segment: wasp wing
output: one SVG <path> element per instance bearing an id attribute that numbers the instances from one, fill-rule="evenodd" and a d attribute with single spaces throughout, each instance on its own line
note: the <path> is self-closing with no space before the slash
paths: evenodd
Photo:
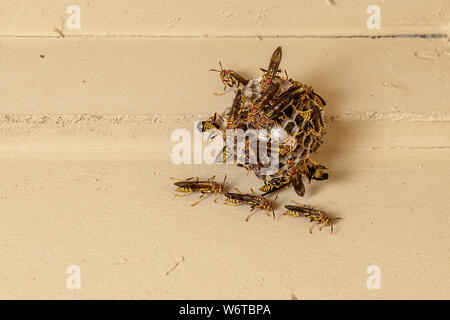
<path id="1" fill-rule="evenodd" d="M 279 71 L 279 67 L 282 57 L 282 48 L 280 47 L 278 47 L 274 52 L 271 58 L 267 72 L 268 76 L 271 77 L 275 76 Z"/>
<path id="2" fill-rule="evenodd" d="M 229 70 L 230 73 L 232 73 L 231 76 L 235 78 L 240 84 L 246 85 L 248 82 L 249 81 L 237 73 L 233 71 Z"/>
<path id="3" fill-rule="evenodd" d="M 241 201 L 250 204 L 254 204 L 259 202 L 257 196 L 249 194 L 237 193 L 225 193 L 225 197 L 229 198 L 229 199 Z"/>
<path id="4" fill-rule="evenodd" d="M 230 113 L 230 121 L 233 125 L 235 123 L 238 118 L 238 115 L 241 108 L 241 104 L 242 94 L 241 90 L 238 90 L 233 102 Z"/>
<path id="5" fill-rule="evenodd" d="M 292 179 L 292 183 L 295 191 L 299 196 L 303 197 L 305 193 L 305 187 L 302 180 L 302 175 L 300 174 L 296 174 Z"/>
<path id="6" fill-rule="evenodd" d="M 181 187 L 194 189 L 198 189 L 210 187 L 210 182 L 208 181 L 180 181 L 175 183 L 174 183 L 177 187 Z"/>
<path id="7" fill-rule="evenodd" d="M 310 216 L 312 215 L 318 217 L 325 212 L 315 209 L 304 206 L 290 205 L 285 205 L 285 208 L 289 210 L 297 212 L 300 214 Z"/>

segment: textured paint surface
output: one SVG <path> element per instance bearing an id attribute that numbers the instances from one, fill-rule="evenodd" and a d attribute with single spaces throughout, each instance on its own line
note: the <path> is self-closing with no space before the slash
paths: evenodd
<path id="1" fill-rule="evenodd" d="M 377 1 L 382 9 L 383 29 L 370 32 L 365 26 L 367 1 L 352 6 L 349 1 L 285 1 L 281 4 L 261 0 L 256 7 L 245 1 L 198 1 L 199 10 L 177 1 L 153 2 L 130 0 L 125 11 L 119 1 L 78 1 L 82 9 L 82 29 L 78 32 L 62 30 L 67 36 L 58 38 L 52 30 L 63 22 L 67 3 L 14 1 L 0 9 L 0 190 L 0 298 L 127 299 L 291 299 L 293 294 L 299 299 L 448 299 L 450 295 L 449 209 L 450 145 L 450 47 L 448 42 L 449 10 L 447 1 Z M 259 212 L 245 224 L 246 207 L 227 207 L 209 197 L 193 208 L 196 195 L 176 198 L 170 177 L 228 175 L 227 184 L 245 190 L 258 187 L 260 182 L 240 168 L 220 165 L 173 165 L 169 154 L 174 144 L 169 137 L 176 127 L 193 131 L 193 122 L 223 109 L 232 101 L 232 95 L 212 96 L 223 88 L 216 73 L 206 71 L 219 63 L 249 76 L 258 76 L 257 68 L 266 66 L 275 46 L 283 46 L 282 69 L 286 68 L 290 76 L 313 86 L 326 100 L 327 136 L 314 158 L 330 167 L 330 180 L 310 183 L 302 200 L 291 188 L 279 194 L 276 221 Z M 327 230 L 308 233 L 306 221 L 281 216 L 282 205 L 292 200 L 312 205 L 342 219 L 336 223 L 333 237 Z M 381 290 L 366 289 L 366 268 L 372 264 L 381 267 Z M 81 290 L 68 290 L 66 270 L 69 265 L 81 266 Z M 369 38 L 348 36 L 403 35 L 396 37 Z M 421 34 L 435 34 L 433 38 L 420 38 Z"/>
<path id="2" fill-rule="evenodd" d="M 215 37 L 270 36 L 275 37 L 293 36 L 380 35 L 445 33 L 449 31 L 449 18 L 450 2 L 443 0 L 402 0 L 398 1 L 380 0 L 376 1 L 368 0 L 339 0 L 333 5 L 329 1 L 315 0 L 288 0 L 280 1 L 262 0 L 258 1 L 240 0 L 197 0 L 189 3 L 177 0 L 128 0 L 125 5 L 122 0 L 102 0 L 98 1 L 82 0 L 61 0 L 56 3 L 52 0 L 33 1 L 17 0 L 3 5 L 0 14 L 1 34 L 16 36 L 57 36 L 56 27 L 66 35 L 117 36 L 190 36 Z M 64 20 L 67 16 L 66 7 L 77 4 L 82 10 L 82 28 L 78 30 L 70 30 L 65 27 Z M 371 5 L 378 5 L 382 10 L 382 28 L 373 30 L 366 29 L 367 9 Z"/>

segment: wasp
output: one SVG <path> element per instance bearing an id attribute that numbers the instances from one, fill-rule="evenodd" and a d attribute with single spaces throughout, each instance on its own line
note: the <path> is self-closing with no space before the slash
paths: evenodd
<path id="1" fill-rule="evenodd" d="M 180 181 L 174 183 L 177 187 L 176 191 L 182 193 L 174 196 L 185 196 L 192 193 L 196 191 L 202 193 L 198 200 L 190 206 L 194 206 L 200 202 L 208 193 L 214 193 L 214 202 L 217 202 L 217 194 L 223 194 L 225 189 L 226 174 L 224 177 L 223 183 L 221 184 L 214 181 L 215 176 L 211 177 L 206 180 L 199 180 L 198 177 L 188 179 Z"/>
<path id="2" fill-rule="evenodd" d="M 270 120 L 271 121 L 269 113 L 265 113 L 271 108 L 270 101 L 276 96 L 280 86 L 277 82 L 273 84 L 269 85 L 262 95 L 262 96 L 252 103 L 249 109 L 247 120 L 261 128 L 269 124 Z"/>
<path id="3" fill-rule="evenodd" d="M 320 109 L 324 109 L 323 108 L 326 104 L 325 100 L 319 95 L 314 91 L 312 87 L 309 87 L 305 85 L 303 85 L 301 86 L 305 88 L 305 91 L 309 97 L 311 99 L 318 105 Z"/>
<path id="4" fill-rule="evenodd" d="M 319 95 L 313 91 L 312 90 L 313 95 L 313 99 L 322 109 L 326 104 L 326 103 L 324 99 Z"/>
<path id="5" fill-rule="evenodd" d="M 329 168 L 319 164 L 314 164 L 310 166 L 307 166 L 307 170 L 306 177 L 308 178 L 309 182 L 313 179 L 313 180 L 317 180 L 320 181 L 328 179 L 329 176 L 328 173 L 327 173 L 323 171 Z"/>
<path id="6" fill-rule="evenodd" d="M 245 219 L 246 223 L 248 221 L 254 209 L 259 208 L 265 211 L 266 215 L 270 216 L 270 211 L 272 211 L 272 215 L 275 220 L 274 203 L 276 199 L 272 202 L 263 197 L 258 195 L 251 188 L 249 193 L 243 193 L 236 189 L 236 193 L 225 193 L 225 200 L 227 205 L 233 205 L 250 204 L 251 208 L 248 214 Z"/>
<path id="7" fill-rule="evenodd" d="M 234 71 L 232 70 L 227 70 L 223 69 L 221 62 L 219 60 L 220 70 L 214 69 L 209 69 L 209 71 L 212 71 L 219 72 L 221 80 L 224 85 L 224 91 L 220 93 L 215 93 L 215 95 L 219 96 L 224 94 L 225 92 L 226 94 L 226 88 L 228 87 L 232 88 L 235 87 L 239 87 L 248 83 L 248 80 L 243 77 Z"/>
<path id="8" fill-rule="evenodd" d="M 227 146 L 224 146 L 220 152 L 217 155 L 214 163 L 218 164 L 225 163 L 226 163 L 228 159 L 229 159 L 232 154 L 233 156 L 233 154 Z"/>
<path id="9" fill-rule="evenodd" d="M 274 120 L 279 117 L 281 112 L 282 112 L 291 105 L 294 99 L 293 93 L 287 92 L 285 93 L 279 97 L 278 102 L 268 111 L 267 115 L 271 121 Z"/>
<path id="10" fill-rule="evenodd" d="M 264 183 L 264 184 L 259 190 L 263 192 L 262 196 L 265 196 L 281 189 L 284 187 L 288 187 L 291 182 L 291 181 L 290 177 L 276 177 L 267 182 Z"/>
<path id="11" fill-rule="evenodd" d="M 242 100 L 243 96 L 242 95 L 242 91 L 239 89 L 236 94 L 235 98 L 234 98 L 232 106 L 228 116 L 227 127 L 229 129 L 235 129 L 237 126 L 238 119 L 240 110 L 241 110 Z"/>
<path id="12" fill-rule="evenodd" d="M 217 117 L 217 113 L 214 113 L 214 116 L 210 117 L 208 120 L 199 122 L 198 124 L 198 128 L 199 132 L 205 132 L 219 130 L 221 129 L 221 126 L 218 121 Z M 222 120 L 223 120 L 221 116 L 218 117 Z"/>
<path id="13" fill-rule="evenodd" d="M 263 186 L 258 189 L 263 192 L 262 197 L 272 193 L 280 190 L 285 187 L 287 188 L 292 183 L 295 192 L 301 196 L 304 196 L 305 191 L 305 187 L 301 179 L 302 175 L 296 172 L 291 176 L 275 177 L 269 181 L 265 181 Z"/>
<path id="14" fill-rule="evenodd" d="M 316 222 L 319 226 L 319 231 L 324 227 L 330 226 L 331 235 L 333 232 L 333 221 L 341 218 L 333 218 L 329 216 L 323 211 L 303 206 L 302 205 L 292 201 L 292 205 L 284 205 L 287 210 L 283 215 L 294 217 L 298 217 L 302 216 L 310 220 L 310 222 L 308 227 L 309 233 L 312 233 L 311 226 L 312 222 Z"/>
<path id="15" fill-rule="evenodd" d="M 272 84 L 273 80 L 281 70 L 279 70 L 279 66 L 282 58 L 282 49 L 281 47 L 277 47 L 272 56 L 267 70 L 260 68 L 260 70 L 264 72 L 264 73 L 261 80 L 261 85 L 263 86 Z"/>
<path id="16" fill-rule="evenodd" d="M 305 160 L 302 166 L 294 166 L 288 169 L 288 177 L 277 177 L 264 184 L 259 190 L 263 192 L 262 196 L 272 193 L 279 190 L 292 184 L 294 190 L 299 196 L 303 197 L 306 190 L 303 181 L 304 175 L 308 180 L 308 184 L 313 180 L 317 180 L 319 181 L 328 179 L 328 174 L 324 170 L 328 168 L 319 164 L 308 158 L 309 164 Z"/>
<path id="17" fill-rule="evenodd" d="M 294 171 L 297 173 L 301 173 L 302 175 L 307 177 L 310 183 L 311 180 L 316 180 L 320 181 L 328 179 L 328 174 L 324 170 L 329 169 L 325 166 L 324 166 L 309 158 L 305 161 L 302 162 L 303 166 L 301 170 L 293 168 L 292 172 L 295 174 Z"/>
<path id="18" fill-rule="evenodd" d="M 322 118 L 321 115 L 320 107 L 316 104 L 312 106 L 312 112 L 310 120 L 309 120 L 313 128 L 316 132 L 322 133 L 324 129 L 324 123 Z"/>

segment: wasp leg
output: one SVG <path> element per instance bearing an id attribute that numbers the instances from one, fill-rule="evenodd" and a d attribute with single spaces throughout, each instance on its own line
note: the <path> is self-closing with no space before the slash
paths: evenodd
<path id="1" fill-rule="evenodd" d="M 190 191 L 185 193 L 179 194 L 175 194 L 176 197 L 181 197 L 189 195 L 194 192 L 192 191 Z"/>
<path id="2" fill-rule="evenodd" d="M 309 169 L 308 169 L 306 161 L 303 161 L 304 171 L 306 174 L 307 175 L 309 175 Z"/>
<path id="3" fill-rule="evenodd" d="M 213 200 L 216 204 L 217 202 L 217 192 L 215 192 L 214 195 L 214 200 Z"/>
<path id="4" fill-rule="evenodd" d="M 171 180 L 174 180 L 178 182 L 183 181 L 189 181 L 193 179 L 196 179 L 198 182 L 199 178 L 198 176 L 193 176 L 195 177 L 191 177 L 186 179 L 179 179 L 174 177 L 170 177 Z"/>
<path id="5" fill-rule="evenodd" d="M 226 90 L 227 87 L 225 86 L 224 90 L 222 92 L 218 93 L 214 93 L 215 96 L 221 96 L 231 91 L 232 91 L 232 89 L 230 90 Z"/>
<path id="6" fill-rule="evenodd" d="M 333 221 L 331 224 L 331 234 L 333 234 L 334 230 L 333 225 Z M 340 218 L 333 218 L 333 220 L 338 220 L 342 218 Z"/>
<path id="7" fill-rule="evenodd" d="M 302 207 L 305 206 L 294 201 L 290 201 L 291 204 Z"/>
<path id="8" fill-rule="evenodd" d="M 271 215 L 268 210 L 265 209 L 265 212 L 268 217 L 272 216 Z M 275 216 L 274 217 L 275 219 Z"/>
<path id="9" fill-rule="evenodd" d="M 319 163 L 318 163 L 310 158 L 308 158 L 308 160 L 312 165 L 316 166 L 320 166 Z"/>
<path id="10" fill-rule="evenodd" d="M 312 234 L 311 225 L 311 221 L 308 226 L 309 233 Z"/>
<path id="11" fill-rule="evenodd" d="M 252 207 L 245 219 L 245 222 L 249 222 L 248 221 L 252 213 L 255 208 L 254 206 L 253 209 Z"/>
<path id="12" fill-rule="evenodd" d="M 225 200 L 224 204 L 227 205 L 232 206 L 236 206 L 241 205 L 244 203 L 242 202 L 232 202 Z"/>
<path id="13" fill-rule="evenodd" d="M 205 193 L 201 196 L 200 196 L 198 200 L 192 204 L 190 205 L 193 206 L 194 206 L 200 202 L 207 194 L 208 193 Z"/>

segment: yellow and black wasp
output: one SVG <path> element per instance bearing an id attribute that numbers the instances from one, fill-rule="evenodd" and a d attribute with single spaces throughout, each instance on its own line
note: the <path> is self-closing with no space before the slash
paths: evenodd
<path id="1" fill-rule="evenodd" d="M 269 85 L 259 98 L 257 99 L 250 105 L 247 117 L 247 120 L 251 123 L 260 128 L 267 126 L 271 120 L 268 112 L 271 108 L 270 101 L 276 97 L 280 86 L 278 83 L 274 83 Z"/>
<path id="2" fill-rule="evenodd" d="M 199 122 L 198 124 L 198 128 L 199 132 L 211 132 L 211 134 L 209 138 L 211 138 L 215 137 L 215 135 L 214 131 L 217 131 L 221 129 L 221 126 L 219 122 L 217 117 L 217 113 L 214 113 L 214 116 L 210 117 L 208 120 Z M 222 120 L 221 116 L 218 117 Z"/>
<path id="3" fill-rule="evenodd" d="M 224 146 L 220 152 L 217 155 L 214 163 L 218 164 L 227 163 L 227 161 L 229 161 L 233 163 L 236 159 L 235 158 L 234 150 L 233 150 L 227 146 Z M 233 160 L 228 160 L 231 156 L 233 156 Z"/>
<path id="4" fill-rule="evenodd" d="M 209 71 L 212 71 L 219 72 L 221 80 L 224 85 L 224 91 L 220 93 L 215 93 L 215 95 L 222 95 L 227 92 L 226 89 L 228 87 L 232 88 L 234 87 L 238 88 L 247 84 L 248 82 L 249 81 L 234 71 L 232 70 L 227 70 L 223 69 L 221 62 L 219 60 L 220 70 L 214 69 L 209 69 Z"/>
<path id="5" fill-rule="evenodd" d="M 314 90 L 310 87 L 301 83 L 301 82 L 291 79 L 288 78 L 287 73 L 286 74 L 286 80 L 290 82 L 292 85 L 292 89 L 289 89 L 292 91 L 297 94 L 298 94 L 304 98 L 302 99 L 308 98 L 314 101 L 320 108 L 322 110 L 326 103 L 324 99 L 321 96 L 314 92 Z"/>
<path id="6" fill-rule="evenodd" d="M 328 179 L 329 175 L 325 172 L 323 171 L 329 168 L 319 164 L 314 164 L 312 165 L 308 165 L 307 167 L 307 171 L 305 175 L 308 179 L 310 183 L 311 179 L 316 180 L 320 181 Z"/>
<path id="7" fill-rule="evenodd" d="M 272 121 L 280 117 L 281 112 L 282 112 L 287 108 L 292 105 L 292 103 L 295 97 L 294 96 L 291 92 L 287 92 L 279 96 L 277 103 L 272 106 L 270 106 L 270 108 L 266 114 L 270 121 Z"/>
<path id="8" fill-rule="evenodd" d="M 282 49 L 281 47 L 277 47 L 272 56 L 267 70 L 260 68 L 260 70 L 264 72 L 260 83 L 262 87 L 273 84 L 273 80 L 281 70 L 279 70 L 279 66 L 282 58 Z"/>
<path id="9" fill-rule="evenodd" d="M 181 194 L 177 194 L 174 196 L 185 196 L 190 194 L 194 192 L 198 192 L 202 193 L 198 200 L 190 206 L 194 206 L 200 202 L 208 193 L 214 193 L 214 202 L 217 202 L 217 194 L 224 194 L 225 188 L 226 174 L 222 184 L 218 183 L 214 181 L 215 176 L 211 177 L 206 180 L 200 180 L 197 178 L 191 178 L 173 183 L 177 186 L 176 192 L 181 192 Z"/>
<path id="10" fill-rule="evenodd" d="M 313 99 L 322 109 L 326 104 L 326 103 L 324 99 L 319 95 L 313 91 L 312 90 L 313 95 Z"/>
<path id="11" fill-rule="evenodd" d="M 320 110 L 318 106 L 314 104 L 311 108 L 304 111 L 297 111 L 300 116 L 306 121 L 310 124 L 311 128 L 314 131 L 308 130 L 309 134 L 313 133 L 317 134 L 322 133 L 323 133 L 324 125 Z"/>
<path id="12" fill-rule="evenodd" d="M 238 89 L 229 113 L 228 114 L 227 129 L 236 129 L 239 118 L 239 114 L 241 110 L 242 102 L 242 90 Z"/>
<path id="13" fill-rule="evenodd" d="M 303 197 L 306 191 L 305 186 L 302 179 L 304 175 L 308 180 L 309 184 L 311 180 L 316 180 L 320 181 L 328 179 L 328 173 L 324 172 L 327 168 L 325 166 L 318 164 L 310 159 L 309 158 L 309 163 L 304 162 L 302 166 L 296 166 L 288 169 L 288 176 L 282 177 L 277 177 L 264 184 L 259 190 L 266 193 L 261 194 L 264 196 L 279 190 L 292 184 L 294 190 L 299 196 Z"/>
<path id="14" fill-rule="evenodd" d="M 270 211 L 272 211 L 273 218 L 275 218 L 274 207 L 274 203 L 276 199 L 272 202 L 265 198 L 256 194 L 251 188 L 249 193 L 243 193 L 236 189 L 236 193 L 225 193 L 225 203 L 228 205 L 237 205 L 248 204 L 251 208 L 248 214 L 245 219 L 246 223 L 248 221 L 254 209 L 259 208 L 265 211 L 266 215 L 270 216 Z"/>
<path id="15" fill-rule="evenodd" d="M 292 205 L 284 205 L 287 210 L 283 215 L 294 217 L 304 217 L 309 219 L 310 223 L 308 228 L 310 233 L 312 233 L 311 226 L 312 222 L 316 222 L 319 226 L 319 231 L 324 227 L 330 226 L 331 235 L 333 232 L 333 221 L 341 218 L 333 218 L 329 216 L 323 211 L 307 207 L 292 201 Z"/>
<path id="16" fill-rule="evenodd" d="M 262 187 L 258 189 L 263 192 L 262 196 L 265 196 L 281 189 L 284 187 L 288 187 L 291 182 L 291 178 L 289 177 L 277 177 L 270 180 L 271 181 L 266 181 Z"/>

